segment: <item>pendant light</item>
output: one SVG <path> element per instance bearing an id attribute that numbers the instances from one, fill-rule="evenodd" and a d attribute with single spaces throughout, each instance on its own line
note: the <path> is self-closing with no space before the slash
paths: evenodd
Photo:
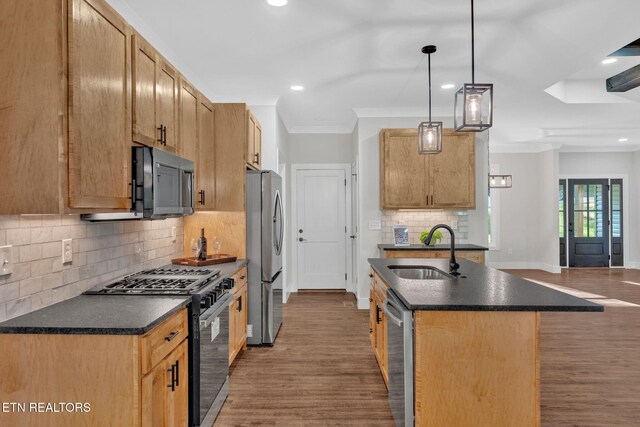
<path id="1" fill-rule="evenodd" d="M 475 57 L 474 14 L 474 0 L 471 0 L 471 52 L 472 50 L 471 63 L 472 67 L 471 72 L 472 76 L 471 83 L 466 83 L 455 93 L 454 112 L 454 127 L 456 131 L 481 132 L 492 127 L 493 111 L 493 84 L 487 83 L 475 83 Z"/>
<path id="2" fill-rule="evenodd" d="M 491 174 L 490 165 L 490 139 L 488 136 L 487 141 L 487 149 L 488 181 L 488 185 L 489 189 L 499 189 L 512 188 L 512 175 L 505 175 Z"/>
<path id="3" fill-rule="evenodd" d="M 431 99 L 431 54 L 436 52 L 436 45 L 429 45 L 422 48 L 422 53 L 427 54 L 428 56 L 428 121 L 420 123 L 418 128 L 419 134 L 419 154 L 439 154 L 442 150 L 442 122 L 432 122 Z"/>

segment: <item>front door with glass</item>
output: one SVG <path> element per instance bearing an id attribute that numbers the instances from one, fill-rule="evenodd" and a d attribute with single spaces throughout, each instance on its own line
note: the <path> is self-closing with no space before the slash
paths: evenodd
<path id="1" fill-rule="evenodd" d="M 567 233 L 568 239 L 569 267 L 609 267 L 609 190 L 608 179 L 582 179 L 580 180 L 568 180 L 568 215 L 567 222 L 568 228 Z"/>

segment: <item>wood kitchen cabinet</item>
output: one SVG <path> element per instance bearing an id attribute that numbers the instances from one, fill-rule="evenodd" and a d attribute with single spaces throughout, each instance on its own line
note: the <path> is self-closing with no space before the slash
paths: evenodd
<path id="1" fill-rule="evenodd" d="M 443 148 L 441 153 L 432 155 L 422 155 L 418 153 L 418 129 L 383 129 L 380 133 L 380 197 L 382 209 L 475 209 L 475 136 L 471 133 L 456 132 L 451 129 L 443 129 Z"/>
<path id="2" fill-rule="evenodd" d="M 215 152 L 214 129 L 214 111 L 212 103 L 203 95 L 199 94 L 197 106 L 197 123 L 198 127 L 197 146 L 196 169 L 196 203 L 195 208 L 199 211 L 206 211 L 215 209 L 215 183 L 216 179 L 215 170 Z"/>
<path id="3" fill-rule="evenodd" d="M 383 310 L 383 305 L 388 287 L 377 275 L 374 271 L 370 275 L 371 279 L 370 300 L 370 333 L 373 350 L 386 386 L 388 382 L 388 366 L 387 343 L 387 320 Z"/>
<path id="4" fill-rule="evenodd" d="M 425 258 L 450 259 L 450 250 L 400 250 L 386 249 L 383 250 L 385 258 Z M 479 264 L 485 264 L 485 251 L 477 250 L 456 250 L 455 253 L 457 259 L 466 259 Z"/>
<path id="5" fill-rule="evenodd" d="M 0 214 L 48 214 L 55 213 L 125 211 L 130 210 L 131 125 L 131 27 L 103 0 L 64 0 L 43 2 L 35 0 L 4 0 L 0 5 L 3 23 L 0 27 L 0 37 L 3 41 L 3 59 L 0 63 L 0 129 L 0 165 L 0 179 L 4 184 L 0 189 Z"/>
<path id="6" fill-rule="evenodd" d="M 7 350 L 0 366 L 0 374 L 4 380 L 0 384 L 0 394 L 6 399 L 17 402 L 86 402 L 90 404 L 90 412 L 30 413 L 2 413 L 2 425 L 93 426 L 105 425 L 142 427 L 149 426 L 188 426 L 188 310 L 184 307 L 143 335 L 79 334 L 0 334 L 0 347 Z"/>
<path id="7" fill-rule="evenodd" d="M 198 93 L 192 85 L 187 82 L 184 78 L 180 78 L 179 113 L 179 143 L 180 147 L 179 154 L 183 157 L 196 162 L 197 156 L 197 150 L 198 146 L 197 141 L 199 131 L 197 118 L 198 104 Z"/>
<path id="8" fill-rule="evenodd" d="M 230 313 L 229 356 L 229 364 L 230 366 L 239 353 L 246 348 L 247 336 L 247 296 L 248 292 L 247 287 L 247 268 L 245 266 L 231 277 L 235 280 L 235 285 L 232 291 L 234 299 L 229 309 Z"/>
<path id="9" fill-rule="evenodd" d="M 187 358 L 188 344 L 185 339 L 173 352 L 168 355 L 143 377 L 141 391 L 142 399 L 142 410 L 141 423 L 142 427 L 165 426 L 187 426 L 188 420 L 188 374 L 187 370 L 188 364 Z"/>
<path id="10" fill-rule="evenodd" d="M 247 167 L 257 170 L 261 170 L 261 153 L 262 131 L 261 126 L 257 119 L 250 110 L 247 110 L 247 160 L 246 158 Z"/>
<path id="11" fill-rule="evenodd" d="M 132 38 L 132 67 L 133 86 L 132 107 L 133 141 L 137 143 L 152 147 L 156 147 L 175 154 L 178 147 L 178 114 L 179 80 L 178 72 L 145 40 L 139 34 L 133 33 Z"/>

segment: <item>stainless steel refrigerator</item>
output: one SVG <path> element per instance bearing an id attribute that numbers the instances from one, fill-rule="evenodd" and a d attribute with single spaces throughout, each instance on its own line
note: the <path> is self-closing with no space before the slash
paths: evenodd
<path id="1" fill-rule="evenodd" d="M 251 345 L 269 344 L 273 346 L 282 322 L 282 294 L 283 290 L 282 255 L 285 228 L 281 193 L 282 189 L 282 178 L 273 171 L 247 171 L 247 242 L 248 274 L 248 334 L 247 343 Z"/>

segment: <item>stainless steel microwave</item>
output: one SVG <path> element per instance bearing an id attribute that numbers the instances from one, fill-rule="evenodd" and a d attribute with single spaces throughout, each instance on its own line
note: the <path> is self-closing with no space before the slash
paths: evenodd
<path id="1" fill-rule="evenodd" d="M 81 215 L 82 219 L 90 221 L 107 221 L 149 219 L 162 219 L 194 214 L 194 162 L 155 148 L 143 147 L 133 147 L 132 152 L 132 208 L 130 213 L 102 213 Z"/>

